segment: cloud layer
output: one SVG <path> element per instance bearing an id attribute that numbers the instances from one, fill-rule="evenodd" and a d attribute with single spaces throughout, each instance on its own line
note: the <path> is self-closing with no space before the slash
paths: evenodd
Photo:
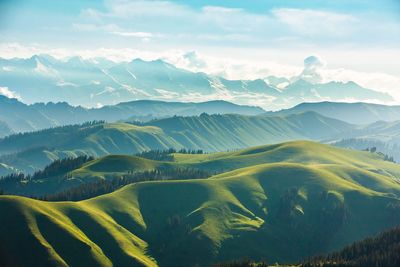
<path id="1" fill-rule="evenodd" d="M 9 98 L 15 98 L 19 100 L 21 100 L 21 97 L 19 95 L 12 91 L 7 87 L 0 87 L 0 95 L 3 95 Z"/>
<path id="2" fill-rule="evenodd" d="M 21 1 L 10 1 L 9 14 L 2 14 L 5 23 L 1 25 L 0 57 L 28 57 L 34 54 L 47 53 L 59 57 L 79 55 L 85 58 L 105 57 L 115 61 L 128 61 L 134 58 L 153 59 L 160 58 L 186 69 L 220 75 L 232 79 L 249 79 L 264 78 L 270 75 L 290 77 L 301 74 L 302 78 L 315 82 L 334 80 L 353 80 L 365 86 L 399 95 L 400 59 L 400 19 L 398 15 L 400 4 L 395 0 L 383 0 L 379 2 L 350 0 L 326 1 L 240 1 L 227 3 L 206 1 L 121 0 L 68 1 L 68 5 L 51 5 L 44 0 L 32 6 L 17 4 Z M 311 55 L 319 55 L 320 59 L 309 58 L 302 67 L 302 60 Z M 321 58 L 328 63 L 320 65 Z"/>

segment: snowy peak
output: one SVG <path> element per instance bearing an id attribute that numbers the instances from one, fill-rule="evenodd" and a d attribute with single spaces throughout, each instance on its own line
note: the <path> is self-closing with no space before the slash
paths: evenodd
<path id="1" fill-rule="evenodd" d="M 270 109 L 284 108 L 306 101 L 344 101 L 351 100 L 380 102 L 393 100 L 390 95 L 362 87 L 354 82 L 330 82 L 324 83 L 309 79 L 311 74 L 318 73 L 323 65 L 318 59 L 312 57 L 305 60 L 304 69 L 298 76 L 290 78 L 273 76 L 269 76 L 265 79 L 245 80 L 231 80 L 218 76 L 197 73 L 182 69 L 162 60 L 146 61 L 142 59 L 137 59 L 127 62 L 116 63 L 103 58 L 85 59 L 78 57 L 72 57 L 65 60 L 60 60 L 47 55 L 36 55 L 26 59 L 0 59 L 0 86 L 32 102 L 66 101 L 74 105 L 94 106 L 115 104 L 122 101 L 142 99 L 185 101 L 203 101 L 217 99 L 227 100 L 242 104 L 255 104 Z"/>

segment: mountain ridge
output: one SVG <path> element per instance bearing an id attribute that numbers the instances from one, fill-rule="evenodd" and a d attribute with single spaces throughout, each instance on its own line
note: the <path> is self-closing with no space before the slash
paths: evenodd
<path id="1" fill-rule="evenodd" d="M 147 150 L 175 148 L 198 149 L 211 152 L 238 149 L 250 146 L 302 139 L 320 140 L 351 130 L 354 126 L 337 120 L 328 118 L 313 112 L 277 117 L 236 115 L 238 114 L 212 115 L 203 114 L 199 116 L 185 117 L 179 116 L 142 123 L 109 123 L 97 122 L 80 125 L 65 126 L 29 133 L 14 135 L 0 139 L 0 162 L 30 173 L 35 170 L 40 169 L 55 159 L 66 157 L 72 157 L 85 154 L 97 157 L 109 154 L 133 154 Z"/>
<path id="2" fill-rule="evenodd" d="M 283 88 L 278 88 L 280 84 L 271 82 L 272 78 L 260 78 L 252 80 L 231 80 L 215 75 L 211 75 L 200 72 L 193 72 L 180 68 L 161 60 L 146 61 L 138 59 L 129 62 L 113 63 L 104 59 L 92 59 L 72 58 L 68 60 L 60 60 L 44 55 L 39 55 L 28 59 L 0 60 L 0 86 L 7 88 L 11 91 L 32 102 L 54 102 L 67 101 L 72 104 L 95 107 L 98 103 L 108 105 L 127 100 L 148 99 L 166 100 L 173 99 L 181 101 L 193 100 L 204 101 L 204 99 L 225 99 L 244 104 L 252 103 L 256 101 L 274 109 L 291 106 L 306 101 L 319 101 L 329 99 L 336 101 L 343 101 L 343 92 L 347 98 L 357 99 L 361 101 L 373 100 L 382 102 L 394 100 L 389 94 L 361 87 L 353 82 L 343 83 L 344 82 L 310 83 L 301 79 L 293 82 L 289 79 L 275 78 L 275 80 L 285 81 L 289 84 Z M 40 90 L 41 94 L 36 93 Z"/>
<path id="3" fill-rule="evenodd" d="M 225 114 L 226 113 L 232 113 L 254 115 L 266 112 L 259 107 L 253 106 L 239 105 L 224 101 L 190 102 L 171 102 L 152 100 L 140 100 L 120 103 L 115 105 L 106 106 L 99 108 L 86 108 L 79 106 L 72 106 L 66 102 L 61 102 L 55 103 L 51 102 L 45 103 L 25 104 L 15 99 L 11 99 L 4 96 L 0 95 L 0 121 L 4 121 L 11 129 L 14 132 L 22 132 L 39 130 L 47 128 L 71 124 L 83 123 L 88 121 L 99 120 L 105 120 L 111 122 L 123 120 L 148 120 L 160 117 L 165 117 L 177 115 L 199 115 L 204 112 Z"/>
<path id="4" fill-rule="evenodd" d="M 288 109 L 283 109 L 279 111 L 270 111 L 266 114 L 273 115 L 281 115 L 294 114 L 300 112 L 313 111 L 325 116 L 338 119 L 355 124 L 366 124 L 373 123 L 377 121 L 392 121 L 399 120 L 400 116 L 400 105 L 386 105 L 361 102 L 355 102 L 351 103 L 339 102 L 324 101 L 322 102 L 305 102 Z"/>

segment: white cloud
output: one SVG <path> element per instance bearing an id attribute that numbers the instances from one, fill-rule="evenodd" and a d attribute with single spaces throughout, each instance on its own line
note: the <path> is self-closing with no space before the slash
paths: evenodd
<path id="1" fill-rule="evenodd" d="M 168 100 L 175 100 L 180 98 L 180 95 L 178 93 L 171 91 L 158 88 L 156 88 L 155 91 L 160 94 L 159 99 Z"/>
<path id="2" fill-rule="evenodd" d="M 192 10 L 183 5 L 176 4 L 168 1 L 155 1 L 137 0 L 133 1 L 123 0 L 109 0 L 104 2 L 108 10 L 104 12 L 92 9 L 87 9 L 82 12 L 82 17 L 87 17 L 92 18 L 96 20 L 100 20 L 104 18 L 115 18 L 130 19 L 134 17 L 142 17 L 150 15 L 154 17 L 171 17 L 176 18 L 182 15 L 186 16 L 192 12 Z"/>
<path id="3" fill-rule="evenodd" d="M 14 43 L 0 43 L 0 56 L 3 58 L 10 59 L 14 57 L 27 58 L 31 57 L 31 56 L 36 54 L 40 54 L 41 50 L 41 49 L 36 46 L 30 45 L 22 45 L 19 43 L 12 42 Z"/>
<path id="4" fill-rule="evenodd" d="M 144 38 L 149 38 L 155 36 L 152 33 L 148 32 L 124 32 L 116 31 L 111 33 L 113 33 L 113 34 L 127 37 Z"/>
<path id="5" fill-rule="evenodd" d="M 91 23 L 75 23 L 72 25 L 74 29 L 81 31 L 100 31 L 98 30 L 110 32 L 115 31 L 120 31 L 121 29 L 120 27 L 114 24 L 104 24 L 100 25 Z"/>
<path id="6" fill-rule="evenodd" d="M 303 79 L 312 83 L 320 83 L 323 79 L 321 75 L 320 70 L 324 68 L 326 64 L 324 61 L 317 56 L 310 56 L 304 59 L 304 68 L 302 72 L 298 77 L 299 78 Z"/>
<path id="7" fill-rule="evenodd" d="M 7 87 L 0 87 L 0 95 L 3 95 L 9 98 L 14 98 L 20 100 L 21 100 L 21 98 L 19 94 L 13 91 L 12 91 Z"/>
<path id="8" fill-rule="evenodd" d="M 266 14 L 261 15 L 247 12 L 245 10 L 238 8 L 229 8 L 217 6 L 204 6 L 198 16 L 200 21 L 206 23 L 215 25 L 224 30 L 232 32 L 243 32 L 254 31 L 266 26 L 270 19 Z"/>
<path id="9" fill-rule="evenodd" d="M 341 68 L 337 69 L 327 69 L 321 70 L 321 74 L 323 78 L 323 82 L 336 81 L 340 81 L 344 82 L 353 81 L 366 88 L 388 93 L 394 97 L 396 103 L 400 103 L 400 77 L 380 72 L 363 72 L 357 71 Z"/>
<path id="10" fill-rule="evenodd" d="M 77 55 L 86 59 L 103 57 L 116 62 L 129 61 L 135 58 L 141 58 L 145 60 L 151 60 L 162 59 L 181 68 L 193 71 L 199 71 L 214 75 L 220 75 L 229 79 L 252 79 L 265 78 L 271 75 L 289 77 L 297 76 L 305 69 L 299 63 L 308 55 L 315 53 L 310 52 L 287 50 L 283 51 L 266 49 L 260 50 L 246 50 L 225 49 L 216 54 L 211 51 L 200 53 L 195 50 L 186 51 L 177 49 L 157 51 L 128 48 L 101 48 L 86 50 L 72 50 L 31 45 L 26 46 L 15 43 L 9 44 L 0 44 L 0 56 L 5 58 L 16 57 L 28 58 L 35 54 L 47 53 L 59 59 Z M 318 51 L 319 59 L 306 63 L 307 67 L 318 72 L 323 82 L 336 81 L 353 81 L 367 88 L 389 93 L 400 103 L 400 74 L 392 74 L 383 70 L 398 70 L 397 66 L 400 59 L 394 51 L 381 49 L 377 52 L 373 50 L 353 50 L 346 47 L 342 49 L 322 51 Z M 330 65 L 323 68 L 325 64 L 325 59 Z M 377 62 L 371 65 L 371 61 Z M 131 91 L 139 90 L 135 88 Z"/>
<path id="11" fill-rule="evenodd" d="M 189 51 L 187 52 L 183 52 L 180 56 L 173 58 L 166 58 L 166 60 L 171 61 L 173 61 L 171 63 L 180 67 L 183 68 L 193 71 L 203 71 L 207 69 L 207 65 L 206 60 L 199 56 L 197 52 L 195 51 Z"/>
<path id="12" fill-rule="evenodd" d="M 40 60 L 36 59 L 36 66 L 34 70 L 36 72 L 39 74 L 47 76 L 51 76 L 56 77 L 58 75 L 57 71 L 56 71 L 50 67 L 44 65 Z"/>
<path id="13" fill-rule="evenodd" d="M 106 32 L 111 34 L 126 37 L 141 38 L 143 41 L 147 41 L 151 38 L 158 37 L 162 37 L 162 35 L 160 34 L 155 34 L 150 32 L 136 31 L 131 31 L 124 29 L 120 27 L 115 24 L 104 24 L 98 23 L 100 24 L 84 23 L 75 23 L 74 25 L 73 23 L 73 28 L 79 31 L 103 32 Z"/>
<path id="14" fill-rule="evenodd" d="M 63 87 L 78 87 L 78 85 L 70 82 L 66 82 L 66 81 L 61 80 L 57 82 L 56 85 L 56 86 Z"/>
<path id="15" fill-rule="evenodd" d="M 4 66 L 3 65 L 2 70 L 6 72 L 10 72 L 14 70 L 14 68 L 9 66 Z"/>
<path id="16" fill-rule="evenodd" d="M 351 33 L 353 28 L 352 25 L 358 21 L 356 17 L 347 14 L 332 12 L 309 9 L 303 9 L 284 8 L 273 10 L 273 13 L 278 20 L 285 24 L 298 33 L 308 35 L 322 34 L 325 35 L 347 35 Z"/>

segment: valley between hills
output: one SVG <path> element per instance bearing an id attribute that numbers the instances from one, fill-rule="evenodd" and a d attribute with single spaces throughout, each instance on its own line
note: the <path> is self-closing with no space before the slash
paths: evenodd
<path id="1" fill-rule="evenodd" d="M 337 250 L 351 243 L 397 225 L 400 218 L 400 166 L 386 161 L 377 153 L 353 151 L 307 141 L 297 141 L 273 145 L 256 147 L 229 152 L 205 154 L 189 154 L 173 153 L 169 162 L 152 160 L 131 156 L 107 156 L 84 163 L 81 167 L 56 177 L 35 181 L 43 184 L 56 181 L 61 185 L 69 180 L 104 179 L 129 173 L 133 170 L 149 170 L 161 167 L 201 169 L 217 173 L 207 178 L 140 182 L 125 186 L 114 192 L 78 202 L 47 202 L 16 196 L 0 196 L 0 208 L 5 215 L 0 218 L 0 238 L 6 246 L 2 247 L 5 261 L 14 265 L 33 266 L 79 266 L 185 266 L 198 264 L 205 265 L 249 257 L 253 260 L 286 263 L 295 263 L 312 256 Z"/>

